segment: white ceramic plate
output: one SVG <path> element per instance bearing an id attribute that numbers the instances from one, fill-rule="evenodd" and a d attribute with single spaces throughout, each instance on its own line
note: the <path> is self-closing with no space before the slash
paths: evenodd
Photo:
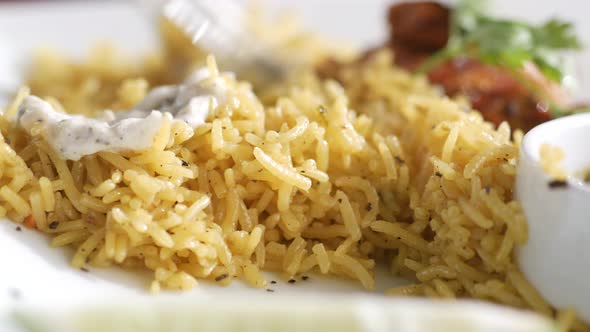
<path id="1" fill-rule="evenodd" d="M 299 281 L 294 285 L 281 282 L 272 286 L 273 293 L 251 289 L 236 281 L 227 289 L 203 283 L 195 290 L 187 293 L 167 293 L 154 297 L 145 294 L 150 276 L 138 276 L 115 268 L 85 272 L 74 270 L 69 266 L 70 250 L 51 248 L 47 237 L 25 229 L 19 232 L 14 223 L 0 219 L 0 331 L 24 331 L 22 323 L 36 331 L 53 330 L 58 331 L 79 330 L 90 331 L 139 329 L 138 319 L 147 321 L 154 330 L 168 330 L 159 325 L 172 320 L 160 309 L 173 307 L 182 309 L 176 320 L 204 323 L 220 317 L 219 308 L 224 308 L 226 325 L 208 325 L 217 329 L 246 330 L 246 325 L 253 330 L 276 330 L 278 318 L 287 315 L 312 324 L 306 329 L 317 330 L 324 325 L 326 331 L 342 327 L 334 324 L 342 318 L 347 329 L 353 331 L 435 331 L 543 331 L 551 325 L 541 318 L 486 305 L 461 302 L 452 305 L 438 302 L 386 300 L 380 293 L 367 294 L 358 284 L 313 276 L 307 281 Z M 53 46 L 77 58 L 98 41 L 109 40 L 131 53 L 141 53 L 158 47 L 157 35 L 149 20 L 133 5 L 120 1 L 98 1 L 94 2 L 25 3 L 16 1 L 0 5 L 0 93 L 14 90 L 21 82 L 32 51 L 43 44 Z M 380 0 L 313 0 L 293 2 L 282 0 L 269 3 L 273 9 L 294 7 L 308 26 L 334 38 L 346 39 L 361 45 L 376 44 L 386 36 L 384 10 L 390 1 Z M 558 3 L 550 1 L 521 0 L 517 1 L 499 1 L 498 12 L 527 16 L 536 21 L 558 11 L 563 16 L 581 23 L 580 28 L 584 37 L 590 38 L 590 22 L 582 20 L 582 1 L 563 0 Z M 406 282 L 381 271 L 377 279 L 378 291 Z M 112 326 L 99 325 L 114 322 L 106 317 L 116 311 L 108 303 L 121 302 L 119 309 L 131 314 Z M 192 316 L 187 308 L 199 311 L 200 315 Z M 290 324 L 295 330 L 304 325 Z M 97 307 L 97 315 L 88 315 Z M 578 5 L 575 11 L 569 5 Z M 250 316 L 243 313 L 257 313 Z"/>

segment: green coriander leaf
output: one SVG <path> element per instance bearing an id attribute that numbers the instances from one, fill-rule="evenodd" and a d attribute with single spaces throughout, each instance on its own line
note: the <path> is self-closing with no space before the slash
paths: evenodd
<path id="1" fill-rule="evenodd" d="M 480 20 L 479 26 L 473 30 L 465 38 L 469 44 L 477 45 L 479 52 L 483 54 L 490 53 L 498 53 L 508 49 L 530 49 L 532 44 L 532 34 L 525 26 L 508 21 L 500 21 Z"/>
<path id="2" fill-rule="evenodd" d="M 499 60 L 498 62 L 502 65 L 507 67 L 511 69 L 516 69 L 521 68 L 524 63 L 531 60 L 531 54 L 528 50 L 524 49 L 508 49 L 501 52 L 499 56 Z"/>
<path id="3" fill-rule="evenodd" d="M 481 53 L 479 56 L 479 60 L 484 63 L 486 64 L 495 65 L 493 64 L 498 64 L 499 60 L 499 54 L 490 52 L 486 52 L 488 53 Z"/>
<path id="4" fill-rule="evenodd" d="M 552 19 L 541 26 L 533 29 L 533 35 L 536 44 L 543 45 L 548 48 L 553 49 L 580 49 L 581 45 L 575 34 L 573 26 L 571 23 L 562 21 L 556 19 Z"/>
<path id="5" fill-rule="evenodd" d="M 438 64 L 456 56 L 462 55 L 478 59 L 486 63 L 503 66 L 516 70 L 520 68 L 528 61 L 532 61 L 548 79 L 559 81 L 563 76 L 560 62 L 554 55 L 559 51 L 580 49 L 581 45 L 574 32 L 573 25 L 567 22 L 553 19 L 539 26 L 535 26 L 519 21 L 493 18 L 483 14 L 486 1 L 478 0 L 460 0 L 453 10 L 449 42 L 445 48 L 434 55 L 418 70 L 422 73 L 426 72 Z"/>
<path id="6" fill-rule="evenodd" d="M 590 106 L 575 107 L 567 109 L 561 108 L 555 105 L 553 105 L 549 108 L 553 118 L 557 118 L 581 113 L 586 113 L 590 112 Z"/>
<path id="7" fill-rule="evenodd" d="M 547 61 L 543 58 L 534 58 L 533 61 L 537 66 L 544 76 L 551 80 L 555 81 L 560 82 L 563 76 L 562 72 L 557 66 L 553 65 Z"/>

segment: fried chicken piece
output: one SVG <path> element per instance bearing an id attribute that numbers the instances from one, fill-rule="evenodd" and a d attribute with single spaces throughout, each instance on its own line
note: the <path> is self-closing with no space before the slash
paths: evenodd
<path id="1" fill-rule="evenodd" d="M 464 95 L 469 99 L 474 109 L 480 111 L 485 119 L 497 125 L 504 121 L 508 121 L 512 128 L 517 128 L 527 131 L 539 124 L 551 119 L 547 104 L 538 100 L 528 88 L 523 85 L 520 80 L 516 78 L 515 74 L 501 67 L 484 64 L 476 60 L 465 58 L 455 58 L 441 64 L 428 73 L 428 77 L 431 82 L 442 87 L 448 96 Z"/>
<path id="2" fill-rule="evenodd" d="M 438 85 L 451 97 L 466 96 L 474 108 L 482 113 L 483 117 L 497 126 L 504 121 L 508 122 L 512 128 L 527 131 L 535 126 L 552 118 L 547 100 L 557 104 L 563 104 L 564 97 L 562 89 L 553 82 L 549 82 L 541 73 L 535 73 L 534 64 L 528 64 L 520 71 L 512 71 L 499 66 L 486 64 L 465 55 L 447 61 L 437 65 L 426 73 L 431 83 Z M 333 60 L 327 60 L 318 67 L 320 77 L 340 80 L 340 70 L 346 66 L 363 66 L 379 49 L 388 48 L 393 51 L 395 64 L 410 71 L 416 71 L 434 54 L 445 47 L 449 39 L 451 20 L 451 9 L 441 4 L 431 1 L 398 3 L 388 10 L 388 21 L 390 29 L 390 39 L 381 46 L 367 51 L 353 63 L 343 64 Z M 542 94 L 534 93 L 542 90 Z M 546 96 L 541 99 L 539 95 Z"/>
<path id="3" fill-rule="evenodd" d="M 390 29 L 391 41 L 397 44 L 415 52 L 422 51 L 432 53 L 444 47 L 448 41 L 450 29 L 450 10 L 445 6 L 435 2 L 408 2 L 395 5 L 390 8 L 388 14 L 388 21 Z"/>

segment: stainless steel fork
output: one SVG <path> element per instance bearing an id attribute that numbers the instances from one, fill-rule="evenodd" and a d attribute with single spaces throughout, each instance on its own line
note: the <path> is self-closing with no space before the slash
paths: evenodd
<path id="1" fill-rule="evenodd" d="M 287 59 L 280 57 L 270 48 L 262 43 L 246 30 L 245 18 L 245 9 L 235 1 L 229 0 L 169 0 L 163 5 L 162 12 L 164 16 L 176 25 L 191 38 L 193 44 L 206 52 L 214 54 L 222 70 L 234 71 L 237 75 L 259 84 L 269 84 L 284 79 L 294 63 L 293 59 Z"/>

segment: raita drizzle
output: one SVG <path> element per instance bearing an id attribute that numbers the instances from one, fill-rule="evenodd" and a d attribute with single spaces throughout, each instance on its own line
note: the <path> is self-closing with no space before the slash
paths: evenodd
<path id="1" fill-rule="evenodd" d="M 133 109 L 126 111 L 105 111 L 100 117 L 92 118 L 81 115 L 73 115 L 57 112 L 50 104 L 35 96 L 27 96 L 19 107 L 16 123 L 30 134 L 33 128 L 41 128 L 41 134 L 52 147 L 63 159 L 78 160 L 84 156 L 103 151 L 143 150 L 150 146 L 164 119 L 175 121 L 183 121 L 194 129 L 204 123 L 211 109 L 215 108 L 227 98 L 227 88 L 222 78 L 209 81 L 210 74 L 207 68 L 196 71 L 183 85 L 157 87 L 149 92 Z"/>

